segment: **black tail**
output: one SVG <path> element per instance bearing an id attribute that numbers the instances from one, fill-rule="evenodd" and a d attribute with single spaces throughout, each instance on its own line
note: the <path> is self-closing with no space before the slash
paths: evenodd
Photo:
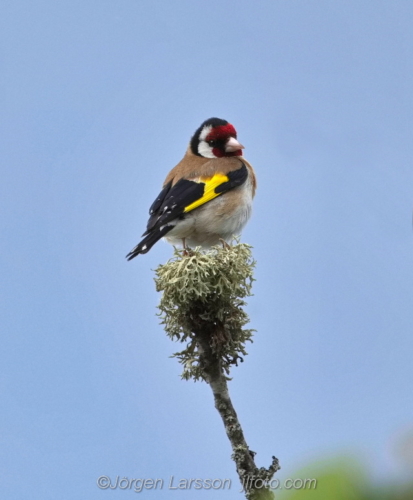
<path id="1" fill-rule="evenodd" d="M 126 257 L 128 261 L 129 261 L 138 255 L 147 253 L 157 241 L 167 234 L 174 226 L 172 225 L 167 225 L 160 228 L 152 230 L 141 242 L 128 253 Z"/>

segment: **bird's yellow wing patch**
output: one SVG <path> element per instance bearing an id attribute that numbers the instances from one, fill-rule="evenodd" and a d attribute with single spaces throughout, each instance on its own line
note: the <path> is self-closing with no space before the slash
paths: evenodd
<path id="1" fill-rule="evenodd" d="M 195 182 L 204 183 L 205 185 L 204 191 L 203 195 L 199 199 L 187 206 L 184 210 L 185 213 L 189 212 L 210 201 L 221 194 L 221 192 L 215 192 L 215 189 L 222 184 L 229 181 L 229 179 L 227 175 L 217 173 L 210 177 L 201 177 Z"/>

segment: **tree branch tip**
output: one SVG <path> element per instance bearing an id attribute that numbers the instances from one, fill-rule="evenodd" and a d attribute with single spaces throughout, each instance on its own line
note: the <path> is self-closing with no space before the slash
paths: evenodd
<path id="1" fill-rule="evenodd" d="M 246 343 L 251 342 L 254 330 L 245 328 L 250 319 L 243 309 L 246 304 L 244 299 L 252 295 L 253 271 L 256 263 L 252 256 L 251 246 L 237 241 L 234 245 L 218 245 L 206 252 L 199 248 L 182 250 L 175 248 L 173 257 L 165 264 L 158 266 L 155 279 L 156 289 L 162 293 L 158 315 L 167 334 L 172 340 L 187 344 L 184 349 L 173 354 L 183 366 L 182 380 L 205 380 L 210 386 L 213 393 L 215 405 L 223 421 L 226 433 L 232 448 L 231 458 L 235 462 L 238 475 L 243 486 L 245 495 L 248 500 L 270 500 L 274 498 L 273 492 L 268 488 L 268 483 L 280 468 L 278 459 L 273 455 L 271 464 L 267 469 L 263 467 L 259 468 L 255 465 L 255 452 L 250 450 L 244 437 L 242 428 L 230 398 L 227 383 L 231 367 L 243 362 L 247 354 Z"/>
<path id="2" fill-rule="evenodd" d="M 184 367 L 183 379 L 207 380 L 206 368 L 197 332 L 203 331 L 209 342 L 213 355 L 220 359 L 222 368 L 229 380 L 230 369 L 233 365 L 237 366 L 247 354 L 245 346 L 247 341 L 252 342 L 253 330 L 244 328 L 249 321 L 248 315 L 242 308 L 245 304 L 244 298 L 250 296 L 255 262 L 252 256 L 250 244 L 238 243 L 224 248 L 218 245 L 205 252 L 199 247 L 192 249 L 189 255 L 182 255 L 182 250 L 175 248 L 173 257 L 165 264 L 159 266 L 155 271 L 156 290 L 163 292 L 159 307 L 159 316 L 167 334 L 171 339 L 186 343 L 186 348 L 174 355 Z"/>

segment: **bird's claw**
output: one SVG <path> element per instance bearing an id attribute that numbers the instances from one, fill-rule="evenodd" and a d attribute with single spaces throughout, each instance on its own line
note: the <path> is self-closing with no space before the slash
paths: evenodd
<path id="1" fill-rule="evenodd" d="M 222 244 L 224 249 L 229 249 L 231 248 L 231 244 L 230 246 L 223 238 L 220 238 L 219 240 Z"/>

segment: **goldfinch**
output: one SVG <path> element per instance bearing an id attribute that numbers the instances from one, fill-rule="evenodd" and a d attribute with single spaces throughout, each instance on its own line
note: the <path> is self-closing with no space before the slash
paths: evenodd
<path id="1" fill-rule="evenodd" d="M 239 235 L 251 215 L 252 203 L 256 188 L 256 178 L 253 168 L 242 156 L 243 145 L 238 142 L 235 128 L 225 120 L 217 118 L 210 118 L 202 123 L 191 139 L 184 158 L 171 170 L 164 181 L 162 190 L 148 211 L 150 216 L 142 240 L 126 257 L 129 261 L 140 254 L 147 253 L 156 242 L 163 237 L 173 245 L 182 244 L 183 248 L 196 246 L 207 247 L 218 244 L 220 240 L 229 240 L 235 235 Z"/>

